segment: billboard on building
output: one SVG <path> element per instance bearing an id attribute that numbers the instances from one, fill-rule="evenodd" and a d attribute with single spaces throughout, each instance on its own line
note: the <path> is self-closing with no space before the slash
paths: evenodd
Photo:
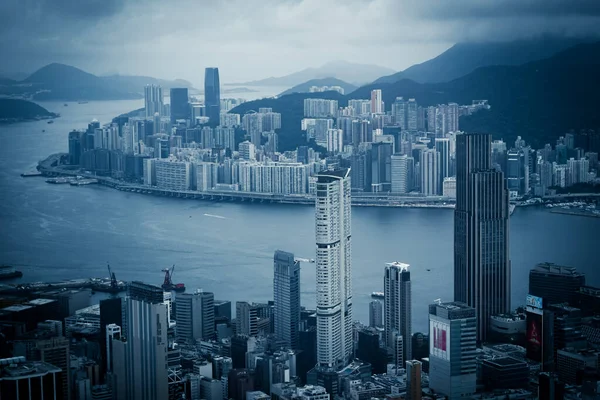
<path id="1" fill-rule="evenodd" d="M 528 294 L 526 298 L 526 305 L 533 308 L 538 309 L 543 309 L 543 299 L 540 297 L 535 296 Z"/>
<path id="2" fill-rule="evenodd" d="M 527 319 L 526 342 L 527 358 L 538 362 L 542 362 L 543 342 L 543 316 L 540 314 L 527 311 L 526 313 Z"/>
<path id="3" fill-rule="evenodd" d="M 444 360 L 450 360 L 450 325 L 446 323 L 438 321 L 432 320 L 430 322 L 430 356 L 435 356 Z"/>

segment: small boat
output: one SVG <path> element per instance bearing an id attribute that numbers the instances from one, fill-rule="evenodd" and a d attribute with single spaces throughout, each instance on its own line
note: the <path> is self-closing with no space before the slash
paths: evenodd
<path id="1" fill-rule="evenodd" d="M 42 131 L 43 132 L 45 132 L 44 128 Z"/>
<path id="2" fill-rule="evenodd" d="M 430 269 L 426 269 L 426 271 L 430 272 L 432 270 Z"/>
<path id="3" fill-rule="evenodd" d="M 55 122 L 52 120 L 51 120 L 47 122 L 47 124 L 51 124 Z"/>
<path id="4" fill-rule="evenodd" d="M 67 107 L 69 105 L 66 103 L 64 103 L 64 106 Z"/>
<path id="5" fill-rule="evenodd" d="M 78 104 L 86 104 L 89 102 L 85 101 L 79 101 Z"/>
<path id="6" fill-rule="evenodd" d="M 23 276 L 23 272 L 15 270 L 15 268 L 11 266 L 3 265 L 1 266 L 0 267 L 0 280 L 4 279 L 19 278 Z"/>

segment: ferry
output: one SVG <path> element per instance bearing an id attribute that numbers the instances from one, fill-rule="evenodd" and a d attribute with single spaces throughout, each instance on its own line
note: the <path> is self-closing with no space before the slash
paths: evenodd
<path id="1" fill-rule="evenodd" d="M 17 271 L 14 267 L 5 265 L 1 265 L 3 266 L 0 266 L 0 280 L 6 279 L 19 278 L 23 276 L 23 274 L 21 271 Z"/>
<path id="2" fill-rule="evenodd" d="M 48 121 L 47 120 L 47 124 L 52 124 L 55 122 L 52 120 Z"/>

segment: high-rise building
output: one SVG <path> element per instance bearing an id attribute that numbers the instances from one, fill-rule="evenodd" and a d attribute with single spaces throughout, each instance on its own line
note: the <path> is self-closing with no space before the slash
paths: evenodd
<path id="1" fill-rule="evenodd" d="M 411 286 L 409 265 L 404 263 L 395 262 L 386 264 L 384 272 L 385 332 L 387 348 L 393 349 L 397 341 L 397 336 L 402 336 L 402 359 L 398 360 L 399 367 L 404 366 L 405 362 L 412 359 L 411 343 L 412 325 L 412 315 L 411 311 L 412 305 Z"/>
<path id="2" fill-rule="evenodd" d="M 401 155 L 395 154 L 391 156 L 391 192 L 402 194 L 408 193 L 412 190 L 414 170 L 414 159 L 405 154 Z"/>
<path id="3" fill-rule="evenodd" d="M 238 301 L 236 304 L 236 334 L 240 335 L 255 336 L 258 334 L 258 311 L 256 307 L 248 302 Z"/>
<path id="4" fill-rule="evenodd" d="M 374 114 L 380 114 L 384 113 L 383 107 L 382 92 L 380 89 L 376 89 L 371 91 L 371 113 Z"/>
<path id="5" fill-rule="evenodd" d="M 410 131 L 417 131 L 418 123 L 418 105 L 415 99 L 412 98 L 407 101 L 407 129 Z"/>
<path id="6" fill-rule="evenodd" d="M 190 110 L 188 92 L 188 88 L 170 88 L 170 112 L 171 124 L 175 124 L 176 120 L 186 120 L 190 118 Z"/>
<path id="7" fill-rule="evenodd" d="M 343 147 L 343 130 L 339 129 L 327 129 L 327 151 L 331 153 L 338 153 L 342 151 Z"/>
<path id="8" fill-rule="evenodd" d="M 144 284 L 140 282 L 131 282 L 129 289 L 129 295 L 125 301 L 125 319 L 127 323 L 127 335 L 125 341 L 113 340 L 112 345 L 113 369 L 113 391 L 118 394 L 117 398 L 132 400 L 150 399 L 155 400 L 168 398 L 168 364 L 167 360 L 168 348 L 167 332 L 169 327 L 168 306 L 165 302 L 162 289 L 156 286 Z"/>
<path id="9" fill-rule="evenodd" d="M 414 360 L 406 361 L 406 369 L 407 377 L 406 381 L 407 387 L 406 393 L 405 400 L 421 400 L 422 396 L 421 380 L 422 364 L 420 361 Z"/>
<path id="10" fill-rule="evenodd" d="M 47 362 L 35 361 L 29 361 L 24 357 L 20 356 L 10 358 L 0 359 L 0 391 L 2 398 L 19 400 L 32 399 L 58 399 L 67 398 L 68 394 L 63 392 L 63 387 L 61 383 L 64 372 L 59 368 Z"/>
<path id="11" fill-rule="evenodd" d="M 407 105 L 406 101 L 404 101 L 403 97 L 397 97 L 392 106 L 392 114 L 393 122 L 400 127 L 401 130 L 406 130 L 407 126 Z"/>
<path id="12" fill-rule="evenodd" d="M 576 268 L 549 263 L 540 263 L 533 268 L 529 274 L 529 294 L 543 298 L 547 304 L 561 303 L 566 302 L 573 306 L 578 305 L 578 294 L 580 287 L 585 286 L 585 275 L 577 272 Z"/>
<path id="13" fill-rule="evenodd" d="M 215 332 L 214 313 L 214 294 L 210 292 L 205 292 L 201 290 L 197 290 L 193 293 L 178 293 L 175 300 L 176 304 L 177 338 L 183 343 L 193 344 L 201 340 L 213 340 Z"/>
<path id="14" fill-rule="evenodd" d="M 317 175 L 315 217 L 316 240 L 317 342 L 317 366 L 325 368 L 343 366 L 351 357 L 353 344 L 352 335 L 352 281 L 351 252 L 351 194 L 350 168 L 325 172 Z"/>
<path id="15" fill-rule="evenodd" d="M 277 250 L 274 255 L 274 281 L 273 285 L 274 291 L 274 329 L 276 338 L 285 344 L 287 348 L 297 349 L 298 347 L 300 316 L 300 262 L 295 260 L 293 254 L 281 250 Z"/>
<path id="16" fill-rule="evenodd" d="M 155 85 L 146 85 L 144 93 L 145 103 L 145 114 L 146 118 L 152 118 L 157 112 L 161 117 L 163 114 L 164 105 L 163 102 L 163 94 L 162 87 Z"/>
<path id="17" fill-rule="evenodd" d="M 206 114 L 211 122 L 220 123 L 220 107 L 221 103 L 220 98 L 220 89 L 219 72 L 218 68 L 206 68 L 205 70 L 204 91 Z"/>
<path id="18" fill-rule="evenodd" d="M 420 152 L 420 183 L 421 193 L 426 196 L 441 195 L 442 186 L 439 171 L 440 153 L 434 149 L 427 149 Z"/>
<path id="19" fill-rule="evenodd" d="M 380 300 L 374 300 L 369 303 L 369 326 L 373 328 L 378 328 L 383 326 L 383 306 Z"/>
<path id="20" fill-rule="evenodd" d="M 457 136 L 456 161 L 457 168 L 456 185 L 456 204 L 454 222 L 454 299 L 477 309 L 477 340 L 485 341 L 491 315 L 505 314 L 510 312 L 510 302 L 511 268 L 508 251 L 509 226 L 508 193 L 502 172 L 491 169 L 491 134 L 461 134 Z"/>
<path id="21" fill-rule="evenodd" d="M 435 149 L 439 154 L 439 178 L 440 184 L 446 178 L 452 176 L 450 169 L 450 138 L 435 138 Z M 441 193 L 441 190 L 438 192 Z"/>
<path id="22" fill-rule="evenodd" d="M 451 400 L 474 394 L 476 390 L 477 376 L 476 345 L 477 322 L 475 309 L 459 302 L 433 304 L 429 306 L 429 337 L 430 343 L 429 366 L 429 387 L 436 392 L 444 395 Z"/>

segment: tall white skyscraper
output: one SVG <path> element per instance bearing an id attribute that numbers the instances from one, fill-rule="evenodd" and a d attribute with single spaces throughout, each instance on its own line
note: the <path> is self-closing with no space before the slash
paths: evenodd
<path id="1" fill-rule="evenodd" d="M 294 255 L 285 251 L 277 250 L 274 255 L 274 280 L 273 284 L 274 292 L 274 332 L 277 339 L 285 344 L 285 346 L 294 349 L 298 348 L 300 313 L 300 263 L 294 259 Z"/>
<path id="2" fill-rule="evenodd" d="M 349 361 L 353 351 L 352 319 L 351 214 L 351 192 L 350 169 L 341 169 L 336 171 L 328 171 L 317 175 L 315 217 L 316 244 L 317 336 L 317 366 L 323 368 L 343 366 Z"/>
<path id="3" fill-rule="evenodd" d="M 397 360 L 400 367 L 403 367 L 405 362 L 412 359 L 411 343 L 412 327 L 412 313 L 411 286 L 409 265 L 404 263 L 395 262 L 386 264 L 384 275 L 384 283 L 385 313 L 384 311 L 386 343 L 389 349 L 397 353 L 397 350 L 393 350 L 396 345 L 396 341 L 397 336 L 402 336 L 402 355 L 403 359 Z"/>
<path id="4" fill-rule="evenodd" d="M 376 89 L 371 91 L 371 113 L 376 114 L 380 114 L 384 113 L 383 107 L 382 92 L 380 89 Z"/>
<path id="5" fill-rule="evenodd" d="M 391 156 L 391 192 L 402 194 L 409 193 L 412 189 L 412 183 L 414 172 L 413 168 L 414 160 L 413 158 L 406 155 L 395 154 Z"/>
<path id="6" fill-rule="evenodd" d="M 152 118 L 157 112 L 161 117 L 163 114 L 163 94 L 161 86 L 153 85 L 145 85 L 145 114 L 146 118 Z"/>
<path id="7" fill-rule="evenodd" d="M 418 109 L 418 105 L 415 99 L 413 98 L 412 98 L 408 100 L 407 107 L 407 129 L 411 131 L 417 131 L 418 126 L 417 123 L 418 118 L 417 117 Z"/>

